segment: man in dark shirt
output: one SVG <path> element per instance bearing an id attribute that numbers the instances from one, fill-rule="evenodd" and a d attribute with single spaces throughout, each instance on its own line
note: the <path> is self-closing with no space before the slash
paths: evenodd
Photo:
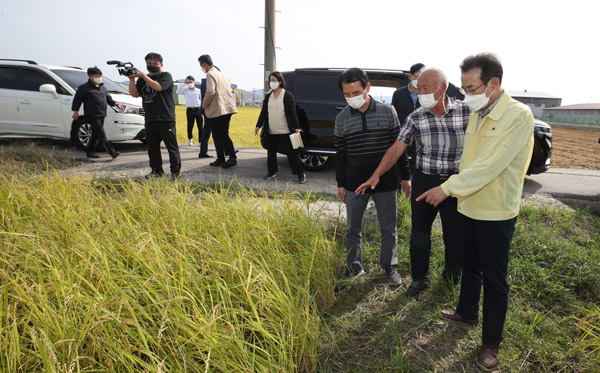
<path id="1" fill-rule="evenodd" d="M 176 128 L 175 107 L 173 95 L 173 80 L 171 74 L 163 71 L 163 57 L 157 53 L 149 53 L 145 58 L 149 74 L 147 75 L 136 68 L 136 73 L 129 76 L 129 86 L 130 94 L 134 97 L 142 97 L 142 104 L 145 111 L 145 127 L 148 149 L 148 153 L 151 172 L 147 177 L 163 176 L 162 158 L 159 143 L 164 142 L 169 154 L 171 178 L 178 179 L 181 168 L 181 160 L 176 135 Z"/>
<path id="2" fill-rule="evenodd" d="M 357 194 L 353 191 L 374 172 L 386 151 L 394 142 L 399 132 L 399 121 L 392 106 L 377 102 L 368 94 L 370 87 L 367 74 L 358 68 L 347 69 L 340 77 L 338 83 L 349 105 L 338 114 L 335 121 L 334 138 L 337 152 L 336 173 L 339 199 L 346 204 L 347 216 L 346 241 L 348 274 L 347 279 L 351 280 L 364 273 L 362 264 L 361 237 L 363 216 L 369 199 L 373 198 L 379 219 L 381 238 L 380 266 L 385 270 L 390 284 L 399 286 L 401 278 L 397 271 L 397 211 L 397 180 L 393 171 L 382 175 L 380 184 L 367 194 Z"/>
<path id="3" fill-rule="evenodd" d="M 86 152 L 88 158 L 100 158 L 95 152 L 96 146 L 99 143 L 113 159 L 119 156 L 121 152 L 116 151 L 108 141 L 103 127 L 105 118 L 107 114 L 107 105 L 116 106 L 123 111 L 122 105 L 116 103 L 108 93 L 102 82 L 102 71 L 96 67 L 90 67 L 87 71 L 89 79 L 87 82 L 79 86 L 72 102 L 73 118 L 76 121 L 80 120 L 78 112 L 83 102 L 85 117 L 92 127 L 92 133 L 87 147 Z"/>

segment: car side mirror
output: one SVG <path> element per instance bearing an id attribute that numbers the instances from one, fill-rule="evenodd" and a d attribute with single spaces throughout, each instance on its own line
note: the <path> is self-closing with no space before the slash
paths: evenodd
<path id="1" fill-rule="evenodd" d="M 52 84 L 44 84 L 39 87 L 40 92 L 45 93 L 52 94 L 53 98 L 57 99 L 60 96 L 57 94 L 56 87 Z"/>

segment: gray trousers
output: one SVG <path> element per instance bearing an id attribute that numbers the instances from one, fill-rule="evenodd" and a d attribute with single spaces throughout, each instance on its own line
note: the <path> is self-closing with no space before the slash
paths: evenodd
<path id="1" fill-rule="evenodd" d="M 397 195 L 396 190 L 388 192 L 372 193 L 366 193 L 363 195 L 357 195 L 352 191 L 345 189 L 346 206 L 347 214 L 347 228 L 345 238 L 346 242 L 347 258 L 347 265 L 349 269 L 356 273 L 362 269 L 362 255 L 361 244 L 363 216 L 369 200 L 369 198 L 373 198 L 375 205 L 379 222 L 381 235 L 380 266 L 385 269 L 388 266 L 397 266 Z"/>

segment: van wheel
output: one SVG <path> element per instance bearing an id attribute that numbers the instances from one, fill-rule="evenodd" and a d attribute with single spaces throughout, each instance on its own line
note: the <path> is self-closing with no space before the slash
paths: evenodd
<path id="1" fill-rule="evenodd" d="M 87 149 L 92 133 L 92 126 L 89 122 L 84 119 L 86 118 L 81 118 L 76 121 L 72 128 L 71 135 L 71 139 L 79 148 Z"/>
<path id="2" fill-rule="evenodd" d="M 310 171 L 320 171 L 324 169 L 328 165 L 332 158 L 328 156 L 317 155 L 311 154 L 299 154 L 302 166 L 305 170 Z"/>

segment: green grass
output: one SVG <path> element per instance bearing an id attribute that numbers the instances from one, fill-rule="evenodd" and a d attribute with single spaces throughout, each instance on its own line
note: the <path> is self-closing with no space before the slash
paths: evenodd
<path id="1" fill-rule="evenodd" d="M 14 174 L 26 172 L 31 173 L 37 173 L 44 172 L 49 169 L 64 169 L 78 165 L 80 162 L 75 161 L 72 156 L 69 149 L 50 149 L 36 145 L 35 141 L 23 140 L 11 140 L 9 141 L 2 141 L 0 144 L 0 175 Z"/>
<path id="2" fill-rule="evenodd" d="M 600 320 L 597 306 L 600 302 L 600 238 L 600 218 L 585 211 L 572 211 L 524 205 L 518 220 L 512 247 L 509 269 L 509 280 L 511 295 L 499 368 L 503 371 L 596 371 L 600 370 L 599 350 Z M 474 361 L 481 342 L 481 328 L 464 328 L 443 322 L 439 315 L 439 309 L 456 307 L 459 290 L 445 284 L 440 277 L 443 266 L 443 245 L 440 228 L 433 231 L 432 288 L 417 300 L 407 297 L 404 291 L 410 280 L 409 267 L 410 205 L 403 198 L 399 204 L 399 244 L 398 248 L 399 270 L 405 279 L 402 288 L 394 290 L 385 285 L 384 275 L 377 269 L 379 236 L 374 221 L 365 225 L 366 255 L 365 261 L 370 273 L 355 284 L 337 289 L 335 305 L 324 315 L 325 328 L 319 353 L 319 369 L 324 372 L 352 371 L 359 372 L 399 371 L 404 372 L 439 371 L 478 371 Z"/>
<path id="3" fill-rule="evenodd" d="M 259 137 L 254 135 L 254 130 L 260 111 L 260 107 L 237 107 L 238 113 L 233 115 L 231 119 L 229 132 L 233 142 L 236 147 L 250 147 L 261 148 Z M 187 130 L 186 107 L 181 105 L 176 105 L 176 126 L 177 138 L 179 143 L 188 143 Z M 198 144 L 198 136 L 197 127 L 195 126 L 193 131 L 194 137 L 194 142 Z M 209 144 L 213 144 L 212 135 Z"/>

